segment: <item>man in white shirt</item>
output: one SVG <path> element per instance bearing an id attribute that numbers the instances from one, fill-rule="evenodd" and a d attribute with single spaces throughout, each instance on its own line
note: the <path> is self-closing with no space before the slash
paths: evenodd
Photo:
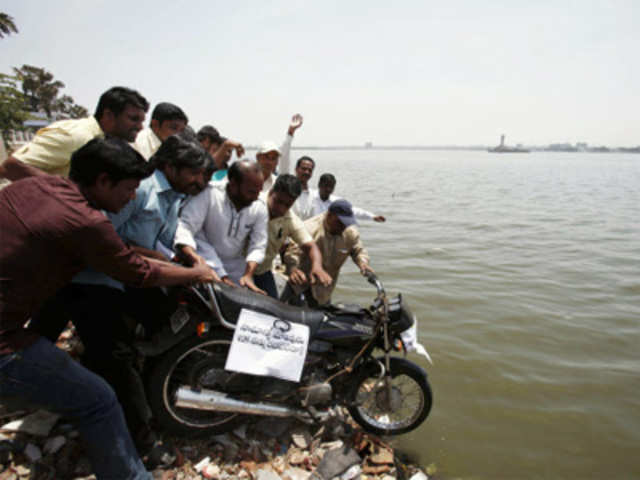
<path id="1" fill-rule="evenodd" d="M 297 160 L 295 170 L 296 177 L 300 180 L 302 187 L 302 192 L 294 204 L 292 210 L 300 219 L 305 220 L 311 217 L 311 210 L 313 197 L 315 189 L 310 188 L 309 183 L 308 183 L 313 174 L 313 171 L 315 167 L 315 162 L 311 157 L 303 156 Z"/>
<path id="2" fill-rule="evenodd" d="M 318 184 L 318 190 L 313 190 L 310 211 L 310 216 L 313 217 L 322 213 L 328 210 L 331 203 L 341 198 L 333 195 L 336 183 L 335 177 L 331 173 L 326 173 L 320 176 Z M 356 207 L 352 207 L 355 218 L 359 220 L 372 220 L 378 222 L 386 222 L 385 216 L 375 214 L 366 210 Z"/>
<path id="3" fill-rule="evenodd" d="M 266 141 L 262 143 L 256 155 L 256 160 L 261 167 L 264 179 L 263 191 L 268 192 L 274 184 L 277 175 L 275 173 L 278 166 L 279 173 L 289 173 L 290 165 L 290 153 L 291 145 L 295 131 L 303 124 L 303 117 L 299 114 L 295 114 L 292 118 L 284 141 L 280 147 L 274 141 Z"/>
<path id="4" fill-rule="evenodd" d="M 255 163 L 243 160 L 232 164 L 227 174 L 228 182 L 222 185 L 216 186 L 209 184 L 201 193 L 190 199 L 181 212 L 174 241 L 174 249 L 191 262 L 197 264 L 203 261 L 213 268 L 223 282 L 233 285 L 238 284 L 257 292 L 265 293 L 254 284 L 253 275 L 256 269 L 264 259 L 267 245 L 267 234 L 268 212 L 265 203 L 258 198 L 263 186 L 263 181 L 260 167 Z"/>
<path id="5" fill-rule="evenodd" d="M 188 119 L 185 113 L 177 106 L 168 102 L 163 102 L 156 105 L 153 111 L 150 126 L 142 130 L 137 136 L 132 146 L 147 160 L 157 151 L 162 143 L 171 135 L 182 132 L 188 123 Z"/>

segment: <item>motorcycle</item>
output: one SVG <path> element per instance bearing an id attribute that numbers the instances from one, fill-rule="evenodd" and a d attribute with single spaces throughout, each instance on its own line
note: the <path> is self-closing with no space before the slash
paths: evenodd
<path id="1" fill-rule="evenodd" d="M 367 280 L 377 288 L 377 295 L 371 307 L 331 305 L 315 309 L 295 307 L 249 291 L 220 284 L 212 284 L 180 290 L 177 299 L 179 306 L 171 318 L 171 331 L 153 342 L 140 343 L 137 348 L 145 357 L 154 357 L 147 380 L 147 397 L 156 420 L 164 429 L 179 435 L 218 434 L 234 429 L 250 415 L 293 417 L 308 423 L 321 422 L 330 418 L 340 406 L 346 407 L 354 420 L 367 431 L 379 435 L 398 435 L 414 430 L 427 418 L 432 406 L 432 394 L 426 372 L 415 364 L 392 353 L 408 351 L 407 333 L 416 331 L 416 320 L 400 295 L 390 299 L 377 277 L 370 273 Z M 299 382 L 243 373 L 225 369 L 239 319 L 244 310 L 269 315 L 284 333 L 294 325 L 307 325 L 309 336 Z"/>

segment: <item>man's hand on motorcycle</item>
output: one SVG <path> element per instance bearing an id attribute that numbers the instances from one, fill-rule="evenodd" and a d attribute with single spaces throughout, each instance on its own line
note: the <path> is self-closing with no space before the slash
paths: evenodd
<path id="1" fill-rule="evenodd" d="M 187 266 L 206 265 L 206 261 L 202 256 L 198 255 L 192 247 L 188 246 L 182 246 L 178 251 L 178 256 L 181 262 L 187 265 Z"/>
<path id="2" fill-rule="evenodd" d="M 375 273 L 373 269 L 370 267 L 368 263 L 362 263 L 360 266 L 359 264 L 360 272 L 363 276 L 365 276 L 369 273 Z"/>
<path id="3" fill-rule="evenodd" d="M 307 283 L 307 278 L 303 271 L 298 268 L 294 267 L 290 273 L 289 276 L 289 280 L 291 284 L 296 285 L 303 285 Z"/>
<path id="4" fill-rule="evenodd" d="M 226 276 L 222 277 L 221 282 L 225 284 L 233 287 L 237 287 L 238 285 L 235 284 L 227 274 Z"/>
<path id="5" fill-rule="evenodd" d="M 318 283 L 325 287 L 331 286 L 332 280 L 331 276 L 322 268 L 319 268 L 316 270 L 312 270 L 310 273 L 310 282 L 312 285 Z"/>
<path id="6" fill-rule="evenodd" d="M 196 276 L 196 280 L 195 278 L 194 283 L 204 283 L 219 282 L 220 280 L 219 276 L 217 275 L 215 271 L 205 264 L 206 265 L 195 265 L 191 268 L 195 271 L 193 272 Z"/>
<path id="7" fill-rule="evenodd" d="M 252 276 L 249 276 L 245 275 L 240 278 L 239 282 L 240 286 L 241 286 L 245 287 L 254 292 L 259 293 L 264 295 L 268 294 L 263 290 L 256 286 L 253 280 Z"/>

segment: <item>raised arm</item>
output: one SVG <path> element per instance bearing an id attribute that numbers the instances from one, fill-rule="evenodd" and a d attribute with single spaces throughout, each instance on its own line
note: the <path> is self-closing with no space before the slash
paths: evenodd
<path id="1" fill-rule="evenodd" d="M 278 171 L 280 174 L 285 173 L 292 173 L 290 157 L 290 153 L 293 137 L 297 129 L 301 127 L 303 122 L 303 117 L 299 114 L 295 114 L 291 119 L 285 138 L 280 148 L 281 155 L 279 160 Z"/>

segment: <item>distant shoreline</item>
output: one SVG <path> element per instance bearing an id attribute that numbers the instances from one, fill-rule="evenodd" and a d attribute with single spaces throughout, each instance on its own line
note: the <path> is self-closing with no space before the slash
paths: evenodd
<path id="1" fill-rule="evenodd" d="M 352 146 L 347 145 L 343 146 L 291 146 L 292 150 L 389 150 L 412 151 L 428 150 L 451 151 L 486 151 L 492 147 L 486 146 L 384 146 Z M 636 147 L 600 147 L 590 148 L 583 150 L 577 150 L 557 149 L 545 147 L 530 147 L 526 147 L 531 153 L 540 152 L 567 153 L 640 153 L 640 146 Z M 251 145 L 244 147 L 248 150 L 256 150 L 260 147 Z M 501 152 L 489 152 L 492 153 L 503 153 Z"/>

